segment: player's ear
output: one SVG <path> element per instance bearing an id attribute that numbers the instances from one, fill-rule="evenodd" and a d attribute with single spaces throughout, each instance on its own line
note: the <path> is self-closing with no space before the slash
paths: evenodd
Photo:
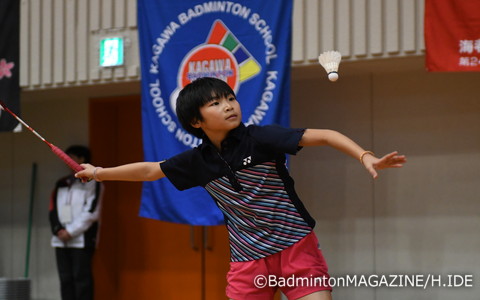
<path id="1" fill-rule="evenodd" d="M 196 128 L 200 128 L 201 125 L 199 120 L 198 119 L 194 119 L 190 124 L 192 127 Z"/>

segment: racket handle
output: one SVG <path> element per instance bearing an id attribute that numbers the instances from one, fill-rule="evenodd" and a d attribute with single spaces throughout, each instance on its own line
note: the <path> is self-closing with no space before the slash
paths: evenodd
<path id="1" fill-rule="evenodd" d="M 83 170 L 83 167 L 82 167 L 68 156 L 68 155 L 59 148 L 52 144 L 49 144 L 50 147 L 54 154 L 55 154 L 67 164 L 70 168 L 76 172 Z"/>

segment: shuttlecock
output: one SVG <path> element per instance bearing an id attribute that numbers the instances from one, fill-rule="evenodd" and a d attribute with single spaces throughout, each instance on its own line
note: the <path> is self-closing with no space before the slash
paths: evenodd
<path id="1" fill-rule="evenodd" d="M 333 82 L 337 80 L 338 78 L 338 70 L 341 59 L 341 56 L 340 52 L 336 51 L 326 51 L 319 55 L 319 62 L 327 72 L 329 80 Z"/>

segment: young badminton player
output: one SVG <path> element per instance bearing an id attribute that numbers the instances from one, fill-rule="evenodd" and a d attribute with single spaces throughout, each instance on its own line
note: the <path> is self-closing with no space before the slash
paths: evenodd
<path id="1" fill-rule="evenodd" d="M 285 165 L 285 154 L 295 154 L 304 146 L 317 146 L 328 145 L 358 159 L 375 179 L 379 169 L 401 167 L 406 161 L 405 157 L 394 152 L 378 158 L 345 136 L 335 131 L 315 129 L 293 129 L 276 126 L 243 126 L 240 105 L 232 89 L 223 81 L 212 78 L 200 78 L 189 84 L 180 92 L 177 102 L 177 115 L 183 127 L 192 134 L 203 139 L 203 143 L 197 148 L 181 153 L 162 162 L 140 162 L 109 168 L 94 167 L 88 164 L 82 166 L 86 169 L 79 172 L 75 176 L 96 180 L 151 181 L 166 177 L 180 190 L 201 186 L 207 190 L 224 214 L 229 235 L 231 254 L 230 270 L 227 275 L 228 285 L 225 292 L 230 299 L 264 300 L 273 298 L 276 288 L 267 286 L 259 289 L 258 278 L 268 278 L 272 275 L 286 279 L 292 276 L 296 278 L 328 278 L 327 265 L 321 252 L 318 248 L 318 242 L 313 230 L 315 222 L 305 208 L 294 189 L 293 182 Z M 280 288 L 289 299 L 331 299 L 331 288 L 326 284 L 314 284 L 314 286 L 299 286 Z"/>

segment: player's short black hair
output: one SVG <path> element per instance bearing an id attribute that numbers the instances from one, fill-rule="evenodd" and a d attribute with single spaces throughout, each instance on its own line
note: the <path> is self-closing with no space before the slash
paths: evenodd
<path id="1" fill-rule="evenodd" d="M 91 161 L 91 154 L 89 148 L 86 147 L 81 145 L 73 145 L 69 147 L 68 147 L 65 152 L 68 155 L 74 155 L 80 158 L 82 158 L 84 159 L 84 163 L 90 163 Z"/>
<path id="2" fill-rule="evenodd" d="M 195 80 L 184 87 L 179 94 L 176 105 L 176 114 L 183 128 L 188 132 L 199 138 L 203 138 L 204 134 L 202 129 L 193 127 L 191 122 L 200 121 L 204 121 L 200 113 L 200 107 L 217 97 L 221 98 L 230 95 L 236 96 L 234 92 L 228 84 L 224 81 L 216 78 L 208 77 L 203 77 Z"/>

